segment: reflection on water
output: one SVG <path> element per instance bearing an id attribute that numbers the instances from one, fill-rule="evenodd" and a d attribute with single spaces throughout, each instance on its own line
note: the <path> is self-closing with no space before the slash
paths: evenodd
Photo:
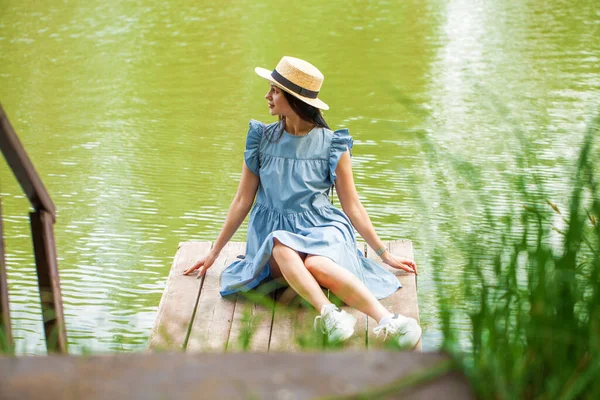
<path id="1" fill-rule="evenodd" d="M 434 246 L 450 242 L 460 220 L 460 232 L 470 232 L 481 213 L 481 198 L 493 199 L 493 213 L 500 218 L 518 202 L 511 193 L 516 175 L 534 172 L 543 179 L 547 197 L 564 203 L 570 170 L 587 120 L 600 103 L 600 9 L 590 1 L 572 5 L 557 1 L 528 3 L 407 1 L 399 4 L 381 1 L 286 4 L 237 1 L 225 10 L 211 4 L 107 2 L 63 3 L 42 7 L 9 0 L 0 5 L 0 100 L 54 199 L 58 210 L 56 231 L 62 289 L 71 351 L 137 351 L 145 346 L 177 244 L 187 240 L 212 240 L 216 238 L 239 180 L 248 119 L 270 120 L 263 97 L 267 85 L 252 72 L 254 66 L 272 67 L 284 54 L 305 58 L 317 65 L 326 75 L 321 97 L 332 106 L 326 117 L 332 128 L 348 127 L 355 140 L 353 164 L 357 189 L 382 239 L 411 238 L 419 266 L 419 304 L 425 332 L 424 347 L 431 350 L 439 344 L 438 313 L 430 264 Z M 26 201 L 4 162 L 0 171 L 14 332 L 20 353 L 40 353 L 44 350 Z M 460 259 L 449 260 L 440 285 L 460 293 Z M 519 167 L 514 154 L 522 150 L 527 142 L 536 156 L 526 167 Z M 467 162 L 470 166 L 470 182 L 455 172 Z M 245 241 L 245 223 L 232 240 Z M 298 16 L 290 25 L 289 15 Z"/>

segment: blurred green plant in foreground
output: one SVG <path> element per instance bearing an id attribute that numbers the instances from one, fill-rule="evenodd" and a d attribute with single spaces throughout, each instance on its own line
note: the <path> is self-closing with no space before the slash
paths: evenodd
<path id="1" fill-rule="evenodd" d="M 442 349 L 450 353 L 469 379 L 479 398 L 516 399 L 561 399 L 600 398 L 600 306 L 600 197 L 595 163 L 594 140 L 600 128 L 600 116 L 589 124 L 580 152 L 571 186 L 568 210 L 563 210 L 551 201 L 542 199 L 544 191 L 534 174 L 527 175 L 524 168 L 515 183 L 515 192 L 521 196 L 523 208 L 511 212 L 499 222 L 491 217 L 489 200 L 484 207 L 487 211 L 476 231 L 457 236 L 453 241 L 466 261 L 463 271 L 464 308 L 456 304 L 451 294 L 443 289 L 443 270 L 448 264 L 448 256 L 444 249 L 437 250 L 433 260 L 435 279 L 441 289 L 438 293 L 443 339 Z M 467 314 L 469 337 L 461 339 L 452 325 Z M 518 161 L 520 166 L 528 162 L 527 150 Z M 462 165 L 463 172 L 469 170 Z"/>

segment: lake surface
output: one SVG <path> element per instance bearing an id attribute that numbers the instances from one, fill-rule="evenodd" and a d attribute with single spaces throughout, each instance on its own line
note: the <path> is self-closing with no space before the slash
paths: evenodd
<path id="1" fill-rule="evenodd" d="M 600 4 L 596 1 L 346 1 L 260 2 L 250 1 L 212 2 L 104 1 L 34 3 L 29 1 L 0 0 L 0 100 L 58 208 L 55 229 L 70 352 L 141 351 L 145 346 L 179 241 L 216 239 L 239 181 L 249 118 L 272 122 L 264 96 L 269 84 L 252 72 L 255 65 L 273 69 L 283 54 L 308 59 L 326 75 L 320 97 L 332 107 L 324 116 L 333 129 L 347 127 L 354 138 L 353 167 L 358 192 L 381 239 L 411 238 L 419 268 L 419 302 L 426 350 L 436 349 L 441 339 L 436 293 L 442 287 L 455 289 L 457 304 L 470 301 L 460 296 L 461 256 L 450 257 L 437 283 L 433 278 L 432 255 L 436 247 L 455 240 L 457 224 L 461 233 L 476 229 L 482 195 L 493 203 L 493 213 L 499 217 L 521 206 L 511 193 L 516 175 L 536 173 L 543 181 L 547 197 L 564 208 L 571 174 L 587 123 L 600 107 Z M 45 349 L 29 227 L 29 205 L 4 160 L 0 164 L 0 183 L 14 334 L 19 354 L 42 354 Z M 463 161 L 478 169 L 481 187 L 473 188 L 453 167 Z M 527 142 L 535 157 L 527 167 L 520 167 L 515 157 Z M 246 221 L 231 240 L 245 242 Z"/>

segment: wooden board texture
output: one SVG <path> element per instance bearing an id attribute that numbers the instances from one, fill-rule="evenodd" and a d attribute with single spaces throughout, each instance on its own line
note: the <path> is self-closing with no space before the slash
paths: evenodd
<path id="1" fill-rule="evenodd" d="M 225 268 L 236 260 L 238 255 L 245 253 L 245 243 L 237 243 L 229 242 L 222 250 L 216 261 L 206 273 L 190 335 L 187 351 L 214 351 L 218 352 L 225 351 L 228 341 L 235 310 L 237 294 L 221 297 L 220 292 L 220 275 Z"/>
<path id="2" fill-rule="evenodd" d="M 245 354 L 192 354 L 188 353 L 130 354 L 83 356 L 33 356 L 14 358 L 0 358 L 0 399 L 7 400 L 40 399 L 56 400 L 174 399 L 309 399 L 326 396 L 356 395 L 364 391 L 391 384 L 417 372 L 449 365 L 450 359 L 443 354 L 379 351 L 330 352 L 282 354 L 249 353 Z M 469 386 L 463 376 L 457 372 L 446 372 L 435 378 L 400 391 L 391 392 L 384 398 L 395 399 L 469 399 L 474 398 Z"/>
<path id="3" fill-rule="evenodd" d="M 234 294 L 224 298 L 220 296 L 219 277 L 224 268 L 245 254 L 245 243 L 229 242 L 202 280 L 197 280 L 195 274 L 184 276 L 182 272 L 210 250 L 211 242 L 185 242 L 180 244 L 159 308 L 150 340 L 150 349 L 182 349 L 187 336 L 187 351 L 216 352 L 238 352 L 242 351 L 261 352 L 292 352 L 323 348 L 324 338 L 313 330 L 313 322 L 318 313 L 290 289 L 280 288 L 275 291 L 271 283 L 263 284 L 248 292 Z M 419 320 L 415 275 L 393 270 L 404 287 L 381 302 L 390 310 Z M 357 310 L 341 304 L 343 308 L 358 318 L 354 336 L 339 347 L 348 350 L 354 349 L 379 348 L 386 344 L 372 334 L 372 329 L 378 323 Z M 412 245 L 409 240 L 399 240 L 385 243 L 393 254 L 413 259 Z M 358 243 L 357 248 L 367 257 L 380 263 L 382 268 L 387 268 L 365 243 Z M 333 300 L 335 296 L 324 289 L 327 295 Z M 415 350 L 422 349 L 420 341 Z"/>
<path id="4" fill-rule="evenodd" d="M 199 294 L 201 281 L 189 276 L 184 276 L 183 272 L 192 265 L 199 258 L 210 250 L 211 242 L 184 242 L 179 245 L 158 309 L 157 316 L 150 337 L 150 349 L 157 350 L 167 349 L 172 350 L 183 350 L 183 345 Z"/>
<path id="5" fill-rule="evenodd" d="M 383 264 L 380 266 L 389 270 L 396 274 L 403 287 L 391 295 L 380 301 L 386 308 L 392 312 L 404 315 L 405 316 L 414 318 L 419 322 L 418 300 L 416 286 L 416 278 L 415 274 L 394 269 Z M 408 258 L 414 260 L 411 240 L 396 240 L 386 244 L 390 253 L 397 256 Z M 384 345 L 379 337 L 378 339 L 371 329 L 369 333 L 369 347 L 380 347 Z M 374 250 L 369 247 L 367 250 L 367 257 L 379 262 L 379 258 L 376 254 Z M 377 326 L 377 321 L 369 317 L 369 326 L 373 327 Z M 420 352 L 422 348 L 421 339 L 414 348 Z"/>

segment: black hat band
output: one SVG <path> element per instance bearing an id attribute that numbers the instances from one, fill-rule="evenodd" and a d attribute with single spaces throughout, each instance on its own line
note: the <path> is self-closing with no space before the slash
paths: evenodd
<path id="1" fill-rule="evenodd" d="M 300 95 L 308 98 L 315 99 L 318 97 L 318 91 L 313 91 L 302 87 L 292 82 L 278 73 L 275 68 L 271 74 L 273 79 L 288 89 Z"/>

